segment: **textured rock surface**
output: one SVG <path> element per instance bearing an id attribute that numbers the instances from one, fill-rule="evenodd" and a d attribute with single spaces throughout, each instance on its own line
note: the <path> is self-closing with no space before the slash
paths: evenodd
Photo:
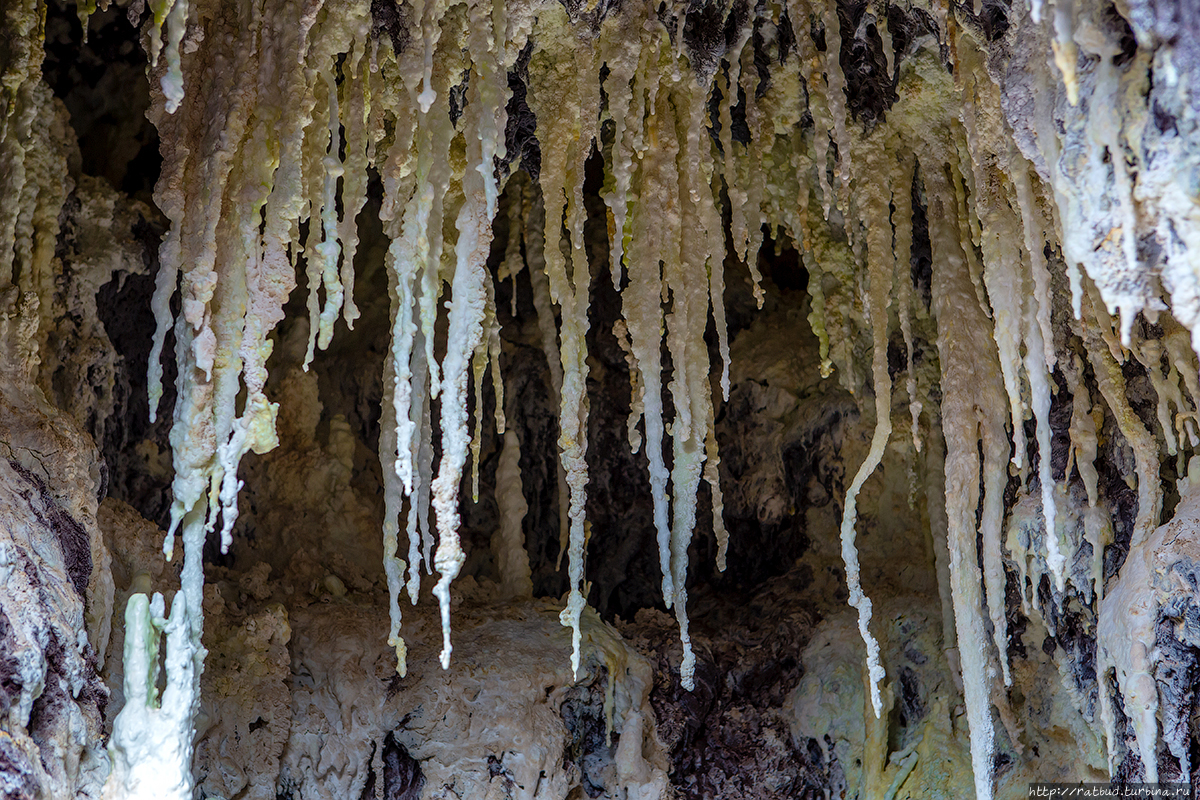
<path id="1" fill-rule="evenodd" d="M 15 291 L 0 299 L 0 587 L 0 792 L 19 800 L 55 797 L 97 797 L 109 770 L 103 746 L 103 727 L 108 691 L 98 673 L 108 639 L 113 590 L 109 559 L 96 519 L 101 470 L 96 448 L 69 416 L 51 406 L 33 382 L 37 301 L 27 296 L 18 304 Z"/>
<path id="2" fill-rule="evenodd" d="M 384 610 L 356 595 L 333 597 L 285 613 L 279 604 L 255 614 L 242 613 L 235 603 L 221 607 L 224 584 L 212 596 L 208 647 L 220 655 L 209 660 L 205 680 L 205 702 L 196 763 L 203 792 L 209 796 L 309 800 L 347 797 L 428 798 L 564 798 L 583 791 L 590 797 L 658 798 L 667 787 L 666 760 L 649 703 L 651 666 L 597 618 L 588 620 L 584 674 L 575 682 L 563 653 L 568 642 L 552 605 L 545 603 L 513 607 L 461 606 L 456 664 L 446 673 L 437 667 L 437 615 L 417 612 L 405 625 L 430 643 L 410 650 L 408 678 L 398 678 L 386 644 L 370 634 L 387 621 Z"/>

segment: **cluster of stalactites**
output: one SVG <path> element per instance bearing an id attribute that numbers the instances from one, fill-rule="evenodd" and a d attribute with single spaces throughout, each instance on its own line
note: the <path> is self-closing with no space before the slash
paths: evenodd
<path id="1" fill-rule="evenodd" d="M 950 118 L 930 126 L 927 107 L 910 119 L 900 103 L 870 136 L 847 131 L 845 109 L 820 93 L 837 89 L 840 76 L 828 61 L 816 75 L 801 69 L 815 130 L 811 149 L 792 155 L 779 145 L 793 140 L 762 135 L 755 122 L 788 120 L 788 106 L 774 84 L 761 98 L 745 90 L 750 143 L 746 151 L 726 149 L 726 160 L 749 162 L 739 189 L 729 191 L 735 248 L 740 219 L 770 222 L 799 244 L 811 274 L 812 318 L 825 358 L 837 364 L 847 389 L 860 388 L 851 349 L 828 332 L 840 328 L 854 339 L 853 319 L 870 331 L 876 427 L 868 454 L 849 486 L 842 524 L 842 545 L 852 605 L 858 610 L 875 713 L 884 672 L 870 628 L 871 604 L 860 586 L 855 536 L 856 495 L 880 461 L 891 434 L 892 385 L 886 360 L 892 313 L 898 318 L 909 367 L 906 381 L 914 449 L 921 451 L 922 378 L 913 365 L 913 326 L 929 314 L 913 296 L 909 270 L 914 196 L 925 204 L 934 273 L 932 315 L 937 327 L 942 402 L 938 419 L 945 438 L 946 542 L 936 543 L 939 576 L 955 622 L 946 643 L 963 674 L 978 797 L 991 795 L 993 682 L 1010 684 L 1004 562 L 1017 562 L 1023 604 L 1036 606 L 1040 575 L 1045 571 L 1058 598 L 1069 583 L 1099 609 L 1104 547 L 1113 540 L 1098 491 L 1098 424 L 1084 371 L 1088 369 L 1135 460 L 1138 509 L 1132 540 L 1142 542 L 1156 526 L 1163 501 L 1158 472 L 1160 446 L 1179 459 L 1179 473 L 1196 444 L 1200 393 L 1188 330 L 1164 315 L 1162 338 L 1131 336 L 1125 307 L 1119 322 L 1110 317 L 1112 271 L 1083 258 L 1081 274 L 1064 244 L 1075 319 L 1053 320 L 1055 301 L 1049 256 L 1061 238 L 1057 222 L 1069 200 L 1041 179 L 1017 149 L 1001 111 L 999 88 L 985 75 L 983 54 L 962 28 L 942 20 L 942 39 L 949 42 L 954 69 L 923 88 L 928 97 L 944 92 L 958 100 Z M 1081 541 L 1065 538 L 1055 505 L 1060 489 L 1052 472 L 1050 414 L 1055 372 L 1062 374 L 1074 399 L 1068 479 L 1076 468 L 1088 495 Z M 1040 497 L 1040 535 L 1034 541 L 1004 534 L 1009 468 Z M 1144 367 L 1157 397 L 1157 435 L 1132 411 L 1120 367 L 1132 357 Z M 815 180 L 801 180 L 787 203 L 784 179 L 758 183 L 744 178 L 783 167 L 789 157 L 792 175 L 816 161 Z M 809 186 L 816 186 L 827 221 L 837 208 L 845 241 L 834 241 L 808 219 Z M 1105 147 L 1116 147 L 1109 117 L 1088 119 L 1099 163 Z M 1116 671 L 1119 686 L 1134 685 L 1148 666 L 1117 662 L 1098 666 Z M 1152 698 L 1125 694 L 1140 719 L 1153 720 Z M 1117 85 L 1108 60 L 1095 83 L 1101 99 Z M 1137 731 L 1141 751 L 1152 754 L 1155 732 L 1145 723 Z M 1071 573 L 1084 542 L 1090 549 L 1089 570 Z M 1033 416 L 1036 442 L 1025 442 L 1025 419 Z M 997 701 L 1001 720 L 1012 722 L 1007 702 Z M 1114 202 L 1118 212 L 1133 202 L 1126 192 Z M 758 201 L 738 207 L 762 185 Z M 805 65 L 804 36 L 798 54 Z"/>
<path id="2" fill-rule="evenodd" d="M 1041 85 L 1031 116 L 1049 182 L 1044 184 L 1017 150 L 999 115 L 999 89 L 983 76 L 978 52 L 958 47 L 964 68 L 956 84 L 962 92 L 958 222 L 967 275 L 991 320 L 993 349 L 1010 406 L 1012 468 L 1024 484 L 1030 471 L 1022 422 L 1031 413 L 1035 420 L 1039 530 L 1033 532 L 1020 508 L 1012 513 L 1002 547 L 999 527 L 1006 513 L 1000 496 L 1008 476 L 999 467 L 1007 440 L 989 457 L 989 442 L 1002 436 L 982 420 L 969 436 L 968 450 L 983 442 L 985 492 L 980 527 L 983 594 L 1004 684 L 1009 684 L 1004 561 L 1016 567 L 1022 610 L 1054 632 L 1054 615 L 1043 610 L 1038 588 L 1043 574 L 1051 579 L 1051 601 L 1061 609 L 1068 590 L 1092 607 L 1098 621 L 1098 689 L 1112 769 L 1122 744 L 1113 723 L 1114 685 L 1131 720 L 1148 781 L 1157 776 L 1157 692 L 1153 688 L 1153 612 L 1142 630 L 1106 624 L 1114 603 L 1105 602 L 1104 550 L 1114 537 L 1096 466 L 1102 421 L 1108 415 L 1133 455 L 1137 502 L 1129 549 L 1140 553 L 1158 525 L 1164 499 L 1159 469 L 1161 455 L 1176 456 L 1179 476 L 1200 442 L 1196 432 L 1200 395 L 1195 348 L 1194 275 L 1178 269 L 1182 250 L 1169 252 L 1164 281 L 1175 315 L 1157 314 L 1164 304 L 1146 288 L 1149 271 L 1138 255 L 1139 220 L 1157 219 L 1159 240 L 1175 245 L 1191 240 L 1195 221 L 1178 217 L 1177 181 L 1144 170 L 1140 180 L 1124 154 L 1140 152 L 1134 133 L 1147 116 L 1145 95 L 1130 90 L 1139 72 L 1117 70 L 1118 35 L 1089 9 L 1057 3 L 1053 20 L 1046 22 L 1061 85 Z M 1062 484 L 1051 474 L 1049 417 L 1056 372 L 1072 398 L 1069 453 Z M 971 673 L 988 682 L 989 665 L 968 665 L 968 651 L 984 652 L 984 619 L 959 612 L 963 600 L 953 587 L 966 694 L 971 695 Z M 1144 370 L 1157 401 L 1154 420 L 1143 420 L 1130 404 L 1123 365 L 1132 360 Z M 947 439 L 947 503 L 954 551 L 954 502 L 950 486 L 954 402 L 962 395 L 947 388 L 948 356 L 943 352 L 943 424 Z M 1081 126 L 1062 135 L 1051 128 L 1056 91 L 1074 106 L 1086 91 L 1089 110 Z M 1083 486 L 1087 507 L 1063 520 L 1054 508 L 1076 473 Z M 1072 300 L 1056 303 L 1046 253 L 1060 253 Z M 964 519 L 966 548 L 975 542 L 973 510 Z M 938 274 L 933 206 L 929 230 L 935 252 L 935 297 Z M 975 408 L 997 410 L 995 385 L 990 403 L 979 397 Z M 1140 311 L 1159 324 L 1145 328 L 1133 322 Z M 1010 727 L 1011 714 L 1003 701 L 995 706 Z M 1109 232 L 1103 241 L 1091 237 L 1099 225 Z M 1086 81 L 1075 66 L 1090 63 Z M 1101 59 L 1077 58 L 1080 49 Z M 971 718 L 973 750 L 977 721 Z"/>
<path id="3" fill-rule="evenodd" d="M 42 44 L 45 10 L 37 0 L 23 0 L 6 4 L 1 13 L 0 31 L 6 44 L 0 79 L 0 186 L 6 199 L 0 206 L 0 260 L 0 292 L 15 291 L 23 303 L 38 303 L 39 342 L 43 342 L 54 310 L 51 300 L 55 292 L 54 255 L 57 241 L 59 212 L 69 190 L 67 144 L 70 133 L 67 111 L 41 77 Z"/>
<path id="4" fill-rule="evenodd" d="M 959 646 L 979 797 L 991 796 L 993 673 L 1009 682 L 1004 594 L 1004 495 L 1009 466 L 1028 476 L 1024 417 L 1034 417 L 1044 553 L 1023 553 L 1010 535 L 1007 555 L 1045 566 L 1061 594 L 1072 558 L 1057 534 L 1049 420 L 1053 371 L 1063 372 L 1075 398 L 1071 459 L 1097 508 L 1096 427 L 1083 375 L 1087 367 L 1137 460 L 1140 538 L 1158 521 L 1157 443 L 1125 399 L 1119 364 L 1130 353 L 1147 365 L 1160 398 L 1160 423 L 1169 448 L 1196 447 L 1196 380 L 1185 332 L 1131 345 L 1125 305 L 1118 337 L 1107 314 L 1107 282 L 1073 279 L 1081 358 L 1057 356 L 1046 242 L 1054 242 L 1063 197 L 1044 186 L 1012 144 L 975 44 L 947 11 L 936 16 L 954 68 L 900 73 L 882 9 L 872 8 L 892 77 L 937 100 L 907 117 L 903 101 L 868 135 L 849 118 L 837 6 L 773 5 L 734 25 L 721 70 L 694 70 L 684 53 L 683 21 L 634 4 L 602 21 L 572 20 L 560 5 L 422 0 L 381 21 L 363 1 L 279 0 L 263 5 L 228 1 L 214 14 L 176 0 L 153 5 L 152 59 L 159 87 L 153 112 L 165 153 L 157 200 L 170 221 L 155 300 L 158 328 L 151 372 L 152 407 L 161 395 L 159 356 L 172 318 L 168 303 L 177 285 L 183 302 L 174 326 L 180 381 L 172 437 L 176 468 L 172 529 L 183 523 L 187 563 L 199 563 L 199 543 L 220 521 L 226 547 L 237 515 L 237 464 L 244 453 L 273 448 L 275 407 L 264 392 L 272 332 L 303 261 L 310 319 L 308 360 L 328 344 L 338 318 L 354 324 L 353 267 L 369 168 L 381 178 L 392 318 L 380 449 L 385 485 L 384 553 L 391 612 L 390 642 L 404 671 L 400 596 L 419 597 L 422 570 L 439 573 L 434 590 L 443 614 L 443 665 L 450 659 L 450 586 L 463 564 L 458 507 L 469 452 L 476 495 L 484 378 L 490 370 L 503 455 L 496 493 L 505 520 L 493 546 L 510 596 L 530 594 L 528 559 L 522 551 L 518 435 L 506 426 L 495 293 L 487 262 L 503 182 L 509 71 L 531 41 L 527 92 L 541 150 L 540 193 L 525 179 L 510 184 L 510 239 L 499 277 L 527 271 L 559 411 L 563 550 L 569 558 L 570 592 L 561 619 L 574 630 L 573 668 L 580 668 L 580 616 L 586 602 L 587 332 L 592 271 L 584 244 L 584 165 L 597 149 L 604 158 L 611 278 L 622 295 L 622 318 L 615 329 L 631 371 L 630 445 L 647 453 L 665 603 L 678 614 L 684 646 L 681 682 L 690 688 L 694 661 L 688 640 L 686 580 L 699 481 L 710 484 L 721 567 L 727 542 L 722 523 L 712 385 L 729 396 L 729 352 L 723 308 L 725 245 L 748 266 L 761 304 L 756 252 L 771 229 L 795 242 L 810 273 L 811 321 L 820 343 L 823 370 L 857 393 L 869 381 L 874 393 L 874 436 L 849 488 L 841 532 L 851 603 L 858 611 L 875 714 L 884 673 L 861 580 L 855 538 L 858 493 L 881 462 L 892 436 L 891 319 L 896 316 L 907 355 L 908 437 L 922 450 L 922 417 L 945 430 L 945 469 L 926 484 L 945 492 L 946 538 L 936 543 L 939 575 Z M 914 197 L 925 203 L 933 262 L 932 309 L 911 289 Z M 916 328 L 932 324 L 939 330 L 941 417 L 920 400 L 929 389 L 914 362 Z M 199 659 L 199 586 L 193 579 L 182 595 Z M 870 337 L 871 377 L 861 382 L 852 355 L 859 328 Z M 807 35 L 783 37 L 784 27 L 801 19 L 825 29 L 823 50 Z M 764 47 L 782 62 L 765 86 L 756 67 L 756 47 Z M 711 363 L 704 334 L 712 319 L 721 367 Z M 1111 147 L 1114 133 L 1098 121 L 1092 138 Z M 1087 534 L 1095 556 L 1107 540 L 1098 527 Z M 453 286 L 440 338 L 441 296 Z M 435 465 L 433 425 L 440 425 L 441 454 Z M 408 530 L 407 558 L 400 556 L 400 527 Z M 926 458 L 941 471 L 940 443 Z"/>
<path id="5" fill-rule="evenodd" d="M 498 434 L 504 434 L 499 328 L 488 258 L 504 169 L 508 73 L 534 28 L 533 9 L 488 2 L 415 4 L 410 9 L 408 41 L 398 54 L 365 3 L 282 2 L 201 14 L 180 0 L 155 10 L 154 26 L 165 23 L 166 57 L 160 61 L 157 26 L 151 40 L 152 70 L 159 79 L 153 115 L 163 141 L 164 165 L 156 200 L 170 220 L 154 302 L 158 322 L 150 376 L 152 409 L 162 395 L 160 355 L 173 322 L 179 373 L 172 442 L 176 469 L 168 556 L 180 524 L 187 543 L 219 528 L 226 549 L 237 517 L 238 464 L 244 453 L 274 448 L 276 407 L 264 392 L 274 330 L 301 265 L 307 282 L 310 325 L 306 365 L 330 340 L 339 316 L 352 326 L 356 217 L 365 204 L 369 168 L 383 180 L 382 222 L 391 242 L 386 258 L 391 300 L 392 348 L 386 363 L 381 455 L 385 478 L 385 569 L 391 597 L 391 644 L 404 671 L 399 595 L 419 596 L 422 566 L 439 574 L 434 590 L 443 612 L 443 665 L 450 660 L 450 586 L 465 560 L 459 540 L 459 491 L 470 451 L 477 496 L 483 379 L 491 368 Z M 583 244 L 583 166 L 598 143 L 602 113 L 627 125 L 612 147 L 613 277 L 626 286 L 625 325 L 635 377 L 635 405 L 644 409 L 667 603 L 676 607 L 686 643 L 685 580 L 699 481 L 703 477 L 714 491 L 714 526 L 724 549 L 709 359 L 704 334 L 711 311 L 716 318 L 728 388 L 716 164 L 706 131 L 708 94 L 660 26 L 634 14 L 582 47 L 564 11 L 538 9 L 539 44 L 529 93 L 542 141 L 541 230 L 522 224 L 523 248 L 512 246 L 504 267 L 513 275 L 524 251 L 560 403 L 560 441 L 571 590 L 562 621 L 574 629 L 573 665 L 578 670 L 586 529 L 586 340 L 591 275 Z M 527 560 L 515 555 L 521 503 L 505 501 L 508 531 L 502 563 L 514 565 L 516 592 L 528 593 Z M 675 371 L 669 386 L 676 414 L 669 426 L 663 421 L 659 346 L 664 325 Z M 434 340 L 445 285 L 453 285 L 444 342 Z M 607 78 L 608 106 L 601 108 L 601 65 L 624 79 Z M 434 465 L 433 424 L 440 425 L 441 456 Z M 179 48 L 183 35 L 194 28 L 200 46 Z M 506 493 L 519 493 L 520 476 L 506 473 Z M 664 433 L 673 451 L 671 475 L 664 466 Z M 177 288 L 183 302 L 174 320 L 169 301 Z M 691 686 L 691 653 L 685 647 L 684 682 Z M 407 560 L 400 557 L 399 530 L 408 532 Z M 450 115 L 454 89 L 461 89 L 460 114 Z M 476 411 L 473 435 L 469 418 L 472 376 Z M 707 239 L 683 235 L 692 228 L 709 231 Z"/>
<path id="6" fill-rule="evenodd" d="M 848 349 L 831 349 L 830 323 L 848 329 L 856 304 L 871 331 L 877 426 L 870 453 L 853 481 L 842 529 L 847 575 L 867 649 L 875 711 L 884 672 L 869 626 L 872 608 L 859 583 L 854 536 L 856 494 L 881 461 L 891 430 L 887 345 L 894 274 L 906 275 L 914 159 L 894 156 L 895 136 L 861 137 L 849 129 L 833 4 L 816 11 L 830 39 L 821 53 L 808 36 L 782 58 L 795 63 L 760 98 L 751 37 L 756 21 L 743 21 L 721 72 L 710 79 L 691 70 L 676 36 L 646 9 L 628 11 L 590 31 L 554 6 L 532 10 L 503 4 L 426 2 L 411 5 L 409 46 L 398 53 L 370 32 L 373 21 L 364 4 L 287 3 L 205 18 L 204 45 L 177 55 L 182 28 L 169 21 L 187 5 L 177 0 L 167 16 L 168 52 L 155 111 L 166 155 L 157 199 L 171 221 L 155 302 L 159 323 L 151 376 L 152 400 L 160 394 L 157 357 L 171 319 L 167 304 L 178 281 L 183 303 L 175 326 L 180 378 L 173 434 L 176 470 L 172 531 L 183 520 L 188 562 L 200 554 L 192 545 L 221 520 L 224 547 L 237 517 L 237 464 L 244 452 L 274 447 L 274 407 L 264 394 L 269 343 L 303 255 L 311 316 L 308 359 L 327 345 L 339 314 L 351 325 L 356 213 L 363 207 L 368 166 L 381 177 L 392 324 L 380 451 L 385 477 L 384 552 L 392 622 L 388 638 L 405 670 L 399 595 L 417 599 L 422 565 L 440 574 L 434 590 L 443 613 L 443 666 L 450 658 L 449 586 L 463 564 L 457 504 L 469 449 L 477 471 L 483 375 L 491 365 L 499 433 L 504 429 L 499 333 L 488 258 L 503 158 L 508 71 L 532 34 L 536 42 L 529 69 L 529 99 L 542 152 L 539 197 L 525 192 L 511 206 L 523 209 L 501 272 L 514 275 L 523 251 L 560 409 L 561 495 L 571 591 L 561 618 L 574 632 L 572 666 L 579 669 L 586 540 L 586 341 L 591 273 L 584 247 L 583 167 L 596 147 L 605 155 L 612 280 L 622 294 L 622 320 L 616 331 L 632 367 L 630 445 L 646 449 L 666 602 L 678 615 L 684 647 L 681 682 L 690 689 L 694 662 L 688 639 L 686 577 L 700 479 L 710 484 L 721 567 L 725 556 L 710 360 L 704 336 L 711 312 L 718 340 L 721 392 L 728 397 L 728 348 L 724 317 L 722 194 L 728 200 L 732 251 L 749 265 L 758 300 L 757 252 L 769 225 L 799 243 L 813 272 L 823 271 L 843 287 L 832 296 L 814 292 L 813 315 L 827 374 L 836 360 L 852 390 L 855 379 Z M 509 497 L 500 555 L 514 591 L 528 593 L 528 561 L 517 555 L 520 505 Z M 911 361 L 910 282 L 898 280 L 899 315 Z M 444 345 L 434 346 L 440 298 L 446 283 L 453 285 Z M 912 435 L 919 446 L 920 389 L 909 371 Z M 824 221 L 836 212 L 852 220 L 845 242 L 829 236 Z M 667 386 L 675 416 L 665 420 L 663 337 L 673 365 Z M 748 142 L 734 141 L 733 116 L 743 97 Z M 433 400 L 440 399 L 441 459 L 434 465 Z M 464 87 L 461 115 L 452 121 L 447 102 L 454 87 Z M 778 46 L 784 19 L 778 14 L 760 23 Z M 469 377 L 475 377 L 476 435 L 469 435 Z M 505 470 L 505 495 L 519 494 L 520 475 Z M 407 562 L 400 558 L 399 531 L 406 508 Z M 810 139 L 798 132 L 807 112 L 817 125 Z M 854 276 L 866 265 L 865 300 Z M 598 136 L 604 120 L 612 120 L 612 140 Z M 811 11 L 794 4 L 789 17 L 806 19 Z M 810 222 L 810 204 L 825 218 Z"/>

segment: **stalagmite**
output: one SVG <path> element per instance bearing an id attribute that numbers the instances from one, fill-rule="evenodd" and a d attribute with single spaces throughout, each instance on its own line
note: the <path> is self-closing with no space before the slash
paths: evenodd
<path id="1" fill-rule="evenodd" d="M 269 198 L 269 187 L 261 181 L 252 158 L 243 159 L 236 148 L 250 121 L 256 79 L 287 83 L 289 64 L 259 63 L 253 38 L 263 21 L 260 16 L 237 34 L 251 38 L 249 43 L 220 31 L 221 44 L 192 57 L 198 71 L 210 70 L 213 60 L 248 58 L 249 68 L 237 71 L 230 92 L 209 108 L 189 93 L 187 106 L 165 81 L 165 97 L 151 110 L 161 131 L 174 143 L 167 150 L 156 198 L 173 223 L 161 254 L 163 262 L 154 299 L 158 327 L 151 361 L 151 409 L 161 393 L 158 359 L 171 314 L 168 303 L 177 279 L 181 280 L 182 309 L 175 326 L 178 396 L 171 438 L 175 460 L 171 524 L 164 550 L 170 558 L 175 530 L 182 526 L 185 553 L 181 586 L 173 601 L 170 620 L 144 625 L 127 642 L 131 659 L 138 648 L 150 648 L 164 632 L 168 642 L 166 688 L 159 705 L 151 688 L 136 695 L 145 701 L 128 702 L 116 721 L 110 747 L 115 765 L 108 792 L 145 791 L 134 787 L 161 786 L 162 796 L 190 797 L 191 725 L 199 700 L 199 682 L 205 651 L 201 644 L 203 583 L 202 550 L 206 533 L 214 528 L 219 508 L 226 511 L 224 539 L 236 515 L 236 460 L 250 448 L 261 451 L 274 445 L 274 412 L 260 394 L 268 352 L 265 335 L 278 318 L 291 278 L 274 259 L 263 270 L 258 264 L 259 238 L 243 229 L 257 230 L 260 211 Z M 244 417 L 236 419 L 234 404 L 245 366 L 249 395 Z M 228 216 L 220 212 L 226 191 L 239 200 Z M 163 739 L 183 749 L 151 754 Z M 214 115 L 225 127 L 199 124 L 203 114 Z M 133 618 L 145 616 L 134 597 L 128 607 Z M 246 336 L 244 321 L 248 312 L 258 317 Z M 159 735 L 146 740 L 145 731 L 156 728 Z M 181 19 L 172 30 L 183 36 Z M 302 38 L 307 29 L 303 24 L 295 29 Z"/>
<path id="2" fill-rule="evenodd" d="M 499 569 L 502 591 L 506 596 L 517 598 L 532 597 L 533 591 L 528 553 L 525 548 L 522 523 L 528 507 L 524 498 L 519 464 L 520 444 L 516 431 L 510 427 L 503 435 L 503 447 L 497 469 L 495 490 L 500 512 L 500 528 L 493 538 L 492 549 Z"/>

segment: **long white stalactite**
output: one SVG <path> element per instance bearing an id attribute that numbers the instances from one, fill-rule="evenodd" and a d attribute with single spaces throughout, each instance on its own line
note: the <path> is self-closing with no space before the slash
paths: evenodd
<path id="1" fill-rule="evenodd" d="M 888 308 L 893 286 L 894 254 L 889 209 L 892 199 L 890 171 L 883 148 L 877 143 L 864 160 L 865 174 L 873 175 L 871 189 L 860 191 L 855 197 L 861 205 L 861 220 L 866 230 L 868 289 L 865 303 L 872 334 L 872 375 L 874 384 L 876 420 L 869 451 L 847 490 L 840 532 L 842 557 L 846 567 L 846 579 L 849 589 L 849 603 L 858 611 L 858 627 L 865 644 L 869 687 L 874 714 L 878 718 L 883 710 L 879 685 L 884 676 L 884 669 L 880 661 L 879 644 L 869 629 L 872 613 L 872 603 L 862 590 L 858 552 L 855 545 L 855 526 L 857 519 L 857 497 L 863 485 L 881 462 L 892 431 L 891 416 L 892 383 L 888 369 L 887 351 L 889 335 Z M 877 177 L 881 174 L 886 176 L 881 186 Z"/>
<path id="2" fill-rule="evenodd" d="M 467 378 L 472 356 L 483 341 L 490 275 L 486 267 L 492 235 L 491 221 L 496 212 L 496 193 L 492 168 L 492 155 L 503 155 L 503 143 L 499 139 L 504 116 L 495 117 L 497 105 L 503 107 L 505 89 L 496 90 L 493 84 L 504 71 L 488 60 L 496 58 L 495 26 L 503 30 L 503 18 L 492 20 L 490 6 L 481 0 L 471 5 L 468 23 L 476 66 L 466 109 L 468 166 L 462 178 L 464 201 L 455 224 L 458 234 L 452 298 L 450 302 L 446 351 L 441 370 L 441 458 L 433 489 L 433 503 L 437 518 L 439 536 L 434 564 L 440 576 L 434 590 L 442 611 L 443 647 L 440 658 L 443 669 L 448 668 L 452 649 L 450 633 L 450 584 L 457 576 L 465 559 L 459 539 L 459 492 L 469 439 L 467 431 Z M 482 415 L 482 404 L 477 401 L 476 414 Z"/>

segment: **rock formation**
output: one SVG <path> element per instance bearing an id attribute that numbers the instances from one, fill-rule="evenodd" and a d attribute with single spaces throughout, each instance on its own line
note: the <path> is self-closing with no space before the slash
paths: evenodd
<path id="1" fill-rule="evenodd" d="M 80 0 L 11 0 L 0 15 L 0 403 L 0 798 L 538 798 L 1024 798 L 1032 781 L 1191 782 L 1200 766 L 1200 542 L 1200 261 L 1200 9 L 1193 0 L 1042 0 L 631 3 L 524 0 Z"/>

